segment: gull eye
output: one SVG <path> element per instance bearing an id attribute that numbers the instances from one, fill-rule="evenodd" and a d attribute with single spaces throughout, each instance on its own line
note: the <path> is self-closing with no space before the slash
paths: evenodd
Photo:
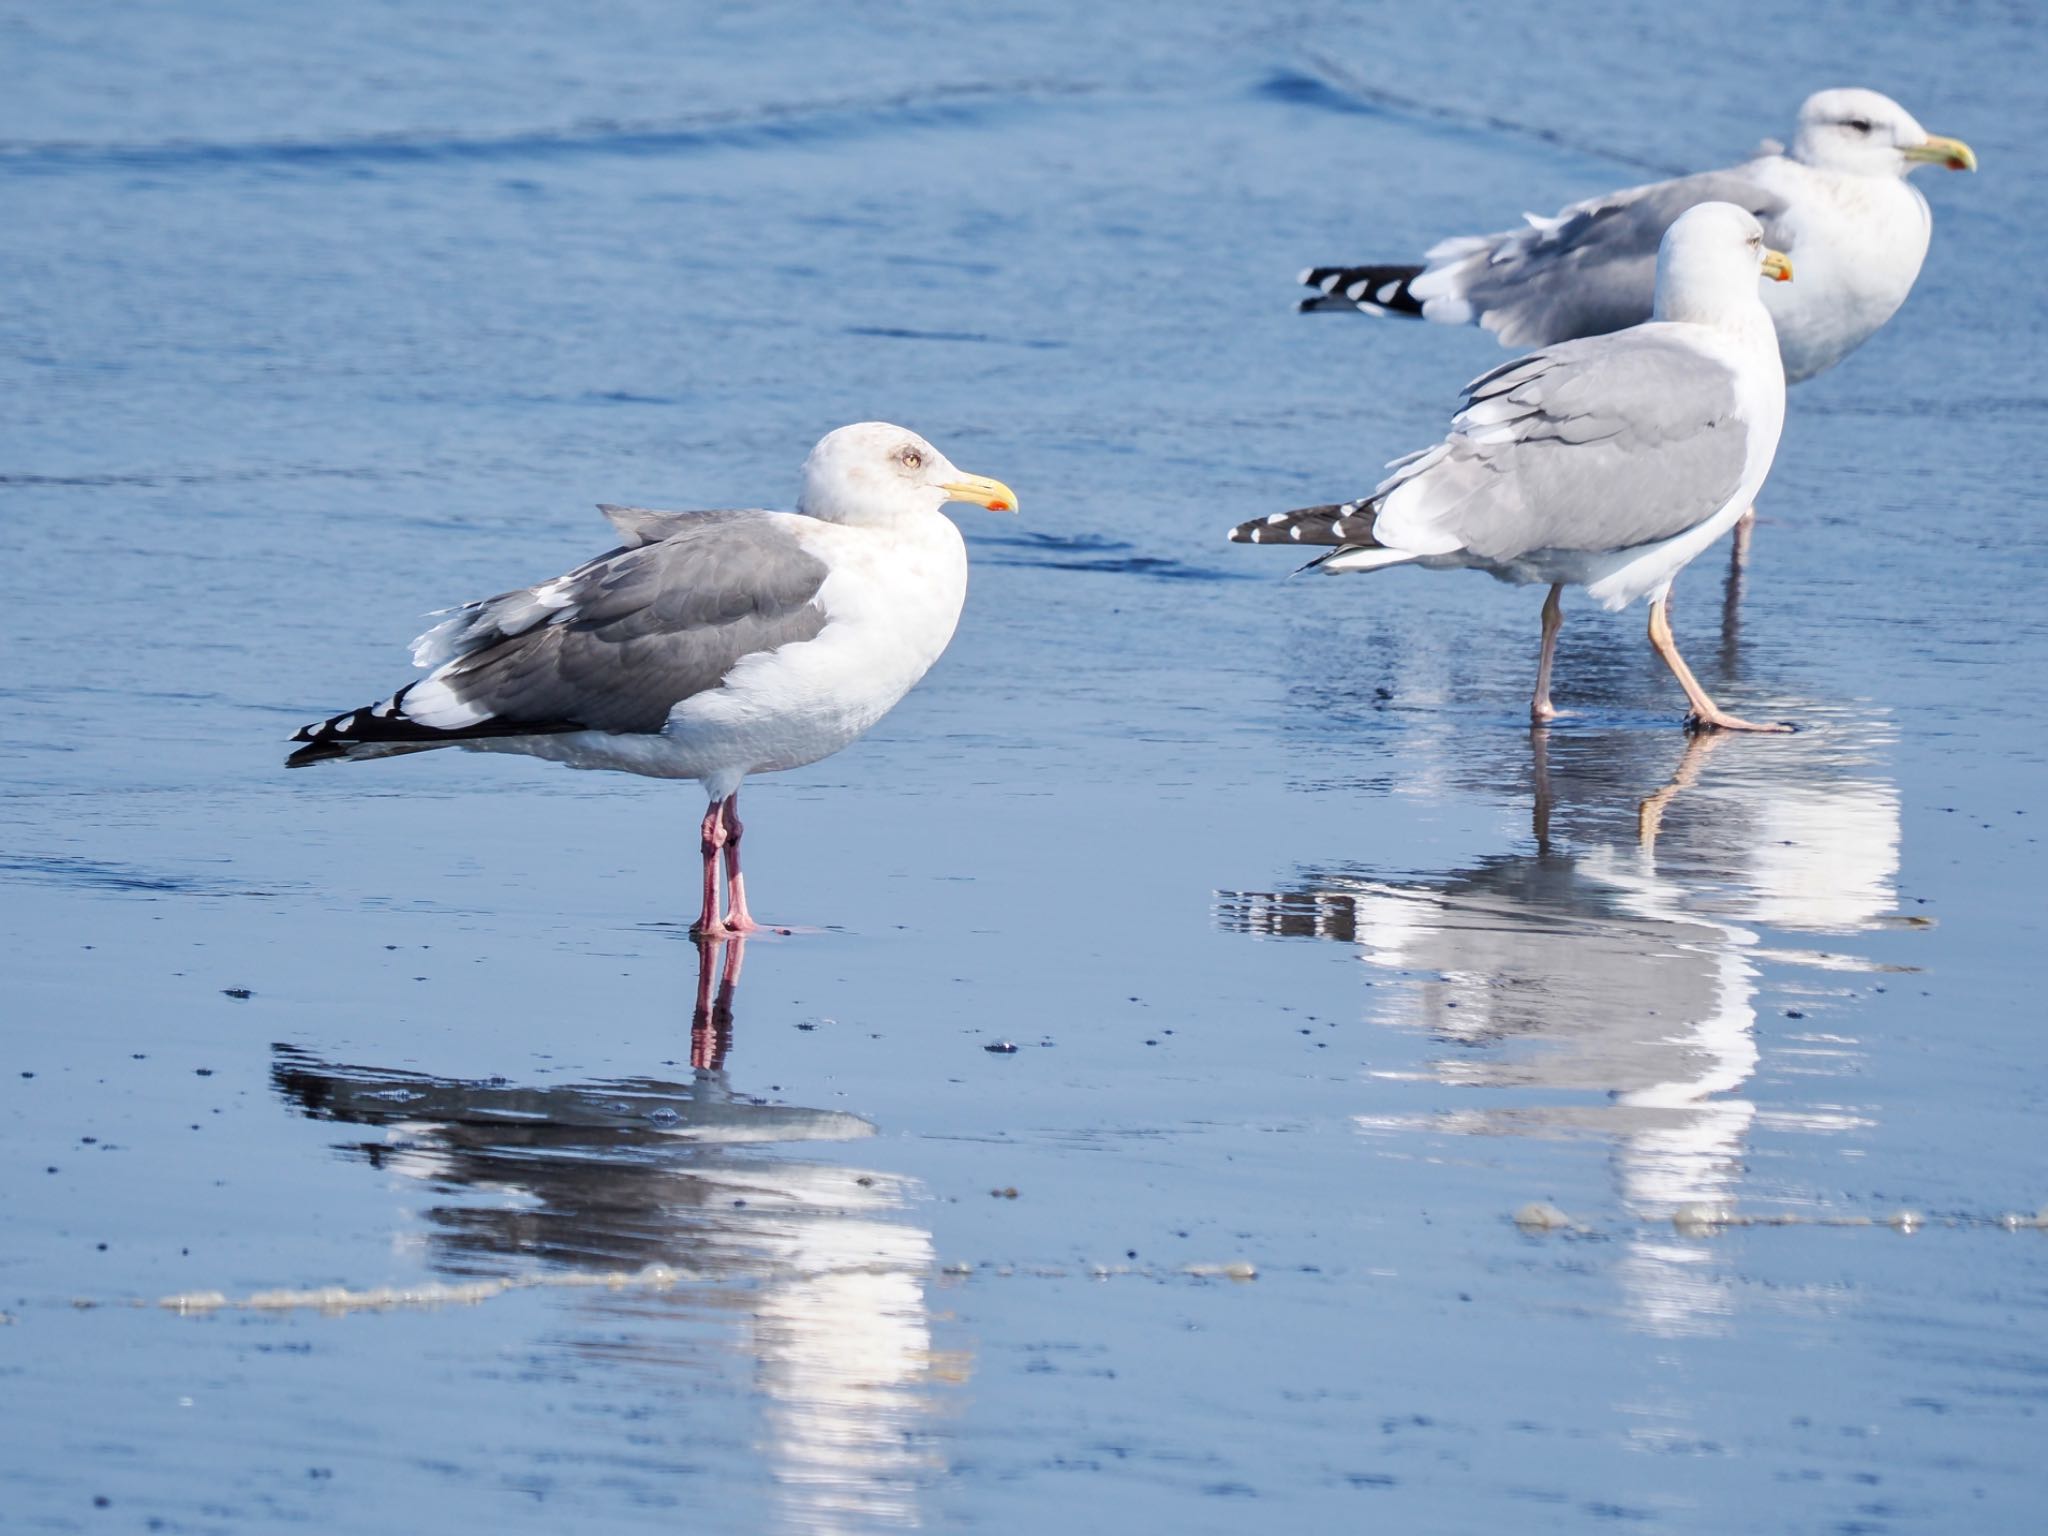
<path id="1" fill-rule="evenodd" d="M 923 467 L 924 461 L 923 456 L 916 447 L 906 446 L 898 451 L 896 457 L 899 463 L 907 469 L 915 470 Z"/>
<path id="2" fill-rule="evenodd" d="M 1860 134 L 1868 135 L 1873 130 L 1873 123 L 1867 118 L 1856 117 L 1845 120 L 1845 126 Z"/>

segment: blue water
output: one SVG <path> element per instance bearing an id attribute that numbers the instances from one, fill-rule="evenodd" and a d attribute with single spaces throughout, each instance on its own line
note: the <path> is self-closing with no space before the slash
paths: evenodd
<path id="1" fill-rule="evenodd" d="M 2048 1235 L 1997 1223 L 2048 1203 L 2038 973 L 2048 688 L 2038 250 L 2048 178 L 2033 102 L 2048 45 L 2032 8 L 1899 6 L 1240 8 L 381 4 L 311 9 L 195 2 L 0 9 L 0 545 L 11 580 L 1 634 L 0 1527 L 25 1530 L 1385 1530 L 1960 1531 L 2037 1525 L 2048 1376 Z M 1936 241 L 1912 301 L 1860 355 L 1796 392 L 1746 582 L 1731 594 L 1716 549 L 1679 584 L 1679 638 L 1725 704 L 1807 727 L 1792 738 L 1688 742 L 1640 621 L 1568 605 L 1553 732 L 1526 729 L 1535 597 L 1468 576 L 1283 581 L 1286 556 L 1222 543 L 1236 519 L 1363 490 L 1377 465 L 1440 431 L 1460 383 L 1500 357 L 1483 334 L 1289 313 L 1301 265 L 1390 255 L 1671 168 L 1726 163 L 1832 83 L 1873 84 L 1979 152 L 1979 177 L 1925 174 Z M 702 957 L 687 939 L 700 805 L 689 788 L 456 754 L 286 775 L 290 730 L 397 684 L 421 612 L 554 574 L 607 542 L 592 503 L 775 504 L 822 431 L 873 415 L 906 423 L 1023 498 L 1016 522 L 960 508 L 976 571 L 961 635 L 925 683 L 856 749 L 747 791 L 755 906 L 806 931 Z M 162 1297 L 390 1287 L 438 1305 L 162 1309 Z M 1511 1215 L 1540 1200 L 1574 1225 L 1524 1234 Z M 1674 1226 L 1695 1205 L 1785 1224 Z"/>

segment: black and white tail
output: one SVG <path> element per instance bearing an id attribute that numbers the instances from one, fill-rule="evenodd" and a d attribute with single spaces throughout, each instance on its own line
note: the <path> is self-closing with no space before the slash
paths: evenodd
<path id="1" fill-rule="evenodd" d="M 1422 318 L 1423 304 L 1412 295 L 1411 284 L 1427 270 L 1421 265 L 1380 264 L 1376 265 L 1312 267 L 1301 272 L 1299 282 L 1318 291 L 1315 296 L 1298 301 L 1298 312 L 1355 311 L 1371 315 L 1391 314 Z"/>
<path id="2" fill-rule="evenodd" d="M 1271 515 L 1239 524 L 1228 532 L 1230 541 L 1260 544 L 1287 544 L 1299 547 L 1327 546 L 1324 553 L 1298 569 L 1305 570 L 1321 568 L 1330 574 L 1372 569 L 1416 559 L 1413 553 L 1381 547 L 1374 534 L 1379 506 L 1373 498 L 1338 504 L 1325 504 Z"/>
<path id="3" fill-rule="evenodd" d="M 1329 545 L 1372 545 L 1376 508 L 1369 499 L 1340 504 L 1327 504 L 1274 514 L 1237 525 L 1228 532 L 1229 541 L 1258 544 Z"/>
<path id="4" fill-rule="evenodd" d="M 304 744 L 288 756 L 285 766 L 295 768 L 331 761 L 360 760 L 428 750 L 483 738 L 543 734 L 577 728 L 568 724 L 538 724 L 474 716 L 461 725 L 430 725 L 408 713 L 407 700 L 416 688 L 437 682 L 431 677 L 408 684 L 381 703 L 346 712 L 301 728 L 290 740 Z"/>

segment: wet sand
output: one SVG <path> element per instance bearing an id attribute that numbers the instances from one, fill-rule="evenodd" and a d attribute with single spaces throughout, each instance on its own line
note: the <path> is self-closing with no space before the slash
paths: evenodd
<path id="1" fill-rule="evenodd" d="M 2038 290 L 2011 277 L 2033 246 L 2048 166 L 2021 113 L 2044 50 L 2032 19 L 1724 7 L 1645 39 L 1618 7 L 1565 38 L 1531 15 L 1481 50 L 1482 15 L 1272 19 L 1033 8 L 987 24 L 928 16 L 887 47 L 838 11 L 767 21 L 392 11 L 283 24 L 210 6 L 179 28 L 90 6 L 11 24 L 0 101 L 5 291 L 0 540 L 15 578 L 0 650 L 0 939 L 9 993 L 0 1099 L 1 1524 L 24 1530 L 517 1530 L 1284 1529 L 2025 1530 L 2035 1518 L 2048 1365 L 2039 893 L 2048 686 Z M 1283 580 L 1287 555 L 1223 544 L 1233 520 L 1363 489 L 1375 466 L 1439 430 L 1460 383 L 1501 356 L 1484 335 L 1287 313 L 1300 265 L 1402 251 L 1673 166 L 1722 162 L 1843 71 L 1844 27 L 1862 75 L 1980 152 L 1980 177 L 1925 177 L 1936 241 L 1913 300 L 1863 354 L 1796 393 L 1743 590 L 1713 550 L 1678 586 L 1679 639 L 1724 703 L 1803 727 L 1780 740 L 1689 739 L 1640 620 L 1567 603 L 1554 730 L 1526 727 L 1538 595 L 1466 575 Z M 1017 522 L 963 510 L 975 581 L 954 649 L 865 743 L 747 792 L 754 904 L 800 931 L 726 950 L 692 944 L 695 790 L 458 753 L 286 775 L 282 741 L 297 724 L 395 685 L 423 610 L 547 576 L 604 546 L 596 500 L 722 506 L 779 490 L 826 427 L 873 414 L 903 421 L 1022 496 Z"/>

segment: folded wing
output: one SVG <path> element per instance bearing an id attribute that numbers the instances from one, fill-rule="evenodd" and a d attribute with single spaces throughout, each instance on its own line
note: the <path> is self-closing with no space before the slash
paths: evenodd
<path id="1" fill-rule="evenodd" d="M 1568 206 L 1553 218 L 1532 218 L 1524 229 L 1444 240 L 1427 252 L 1428 270 L 1408 282 L 1405 293 L 1429 319 L 1452 323 L 1477 323 L 1498 334 L 1504 346 L 1529 347 L 1613 332 L 1649 320 L 1653 307 L 1657 254 L 1664 233 L 1681 212 L 1703 201 L 1728 201 L 1753 212 L 1769 228 L 1785 204 L 1740 169 L 1709 172 L 1623 190 Z"/>
<path id="2" fill-rule="evenodd" d="M 816 637 L 827 621 L 817 598 L 828 568 L 799 542 L 797 515 L 752 510 L 659 514 L 635 511 L 626 523 L 613 519 L 629 542 L 551 581 L 464 605 L 414 642 L 414 663 L 434 670 L 387 701 L 303 729 L 295 739 L 308 743 L 293 763 L 350 755 L 349 747 L 414 749 L 478 738 L 587 729 L 629 732 L 659 732 L 677 703 L 719 686 L 741 659 Z"/>
<path id="3" fill-rule="evenodd" d="M 1508 562 L 1537 551 L 1615 551 L 1669 539 L 1715 516 L 1739 490 L 1748 460 L 1748 427 L 1739 414 L 1736 372 L 1673 327 L 1649 326 L 1614 335 L 1564 343 L 1497 368 L 1466 386 L 1467 401 L 1444 444 L 1402 462 L 1375 491 L 1375 539 L 1382 546 L 1426 555 L 1461 551 L 1489 562 Z"/>

